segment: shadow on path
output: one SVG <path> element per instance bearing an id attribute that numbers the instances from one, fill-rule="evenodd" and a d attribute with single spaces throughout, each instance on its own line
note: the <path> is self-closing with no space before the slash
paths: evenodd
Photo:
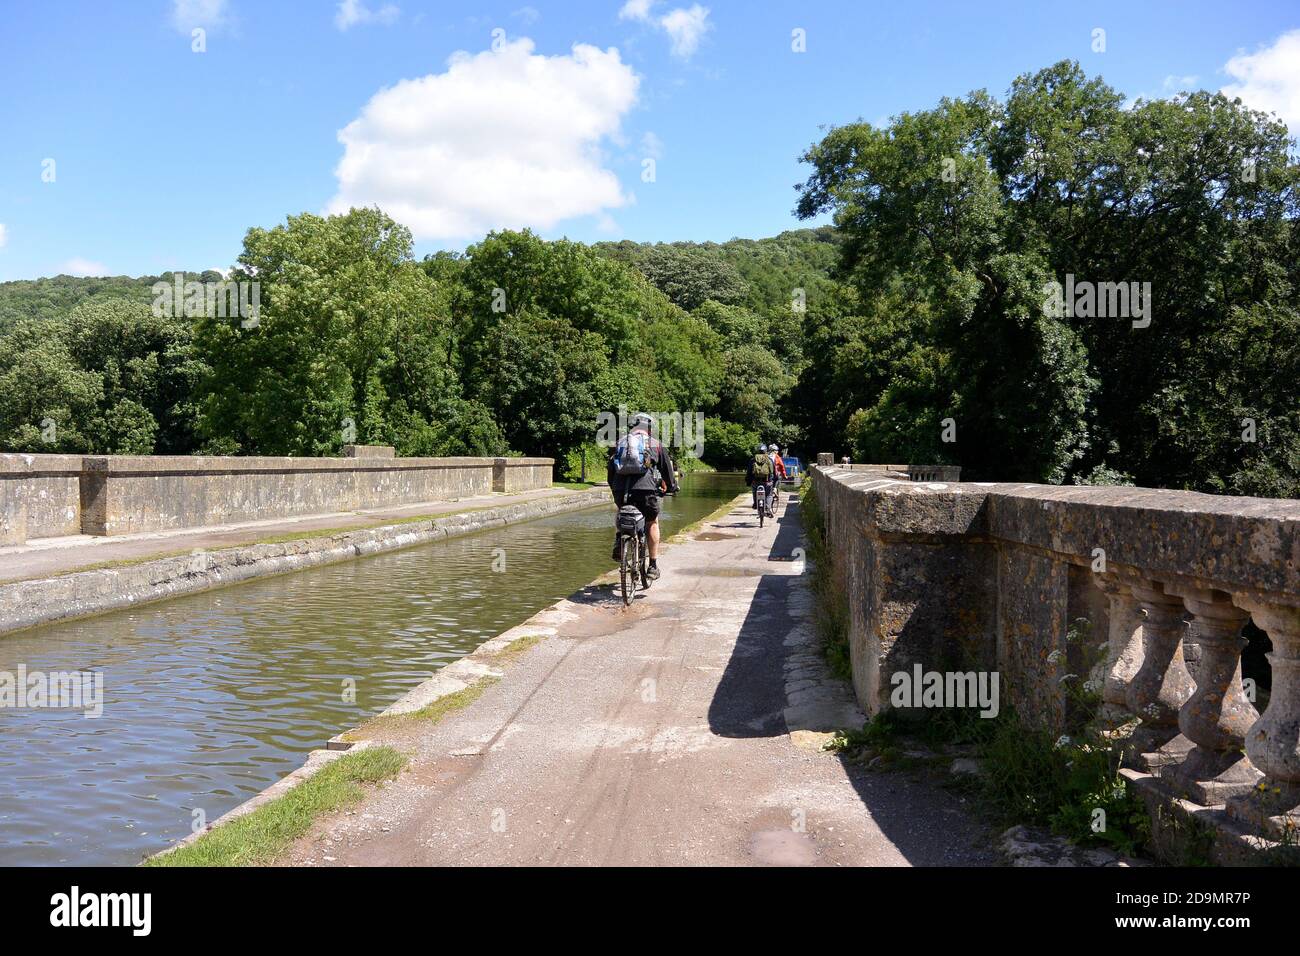
<path id="1" fill-rule="evenodd" d="M 794 576 L 786 574 L 763 574 L 760 579 L 728 663 L 709 707 L 708 718 L 712 733 L 733 738 L 781 737 L 788 733 L 784 717 L 786 698 L 784 664 L 788 651 L 783 642 L 796 623 L 786 609 Z M 990 847 L 988 830 L 974 820 L 959 798 L 934 784 L 899 773 L 878 773 L 839 758 L 845 774 L 876 826 L 910 864 L 920 866 L 998 865 L 999 859 Z M 768 556 L 769 561 L 791 561 L 802 537 L 797 496 L 790 497 Z"/>

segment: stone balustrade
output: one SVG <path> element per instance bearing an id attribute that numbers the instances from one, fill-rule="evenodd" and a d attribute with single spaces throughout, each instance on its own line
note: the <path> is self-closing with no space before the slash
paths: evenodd
<path id="1" fill-rule="evenodd" d="M 907 480 L 912 467 L 819 465 L 811 471 L 833 561 L 847 565 L 831 569 L 849 604 L 849 636 L 855 691 L 870 715 L 889 707 L 890 676 L 919 664 L 933 670 L 997 668 L 1004 698 L 1021 718 L 1051 728 L 1065 727 L 1073 705 L 1068 681 L 1092 676 L 1100 686 L 1099 720 L 1110 730 L 1128 724 L 1126 760 L 1137 776 L 1157 782 L 1166 796 L 1213 809 L 1225 826 L 1294 843 L 1300 820 L 1300 501 L 1242 498 L 1123 487 L 1086 487 Z M 1251 620 L 1271 640 L 1271 691 L 1262 715 L 1242 679 L 1243 627 Z"/>

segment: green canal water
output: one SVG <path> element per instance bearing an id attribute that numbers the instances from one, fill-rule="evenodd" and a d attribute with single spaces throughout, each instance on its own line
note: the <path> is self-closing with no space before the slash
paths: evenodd
<path id="1" fill-rule="evenodd" d="M 94 720 L 70 710 L 0 708 L 0 865 L 130 865 L 190 833 L 197 811 L 210 822 L 300 765 L 306 752 L 380 710 L 441 667 L 611 569 L 612 511 L 602 508 L 555 516 L 503 529 L 248 583 L 0 638 L 0 671 L 91 671 L 103 674 L 103 714 Z M 664 522 L 668 532 L 697 520 L 743 489 L 738 475 L 688 475 L 680 495 L 666 500 Z M 344 689 L 355 686 L 355 700 L 346 699 Z"/>

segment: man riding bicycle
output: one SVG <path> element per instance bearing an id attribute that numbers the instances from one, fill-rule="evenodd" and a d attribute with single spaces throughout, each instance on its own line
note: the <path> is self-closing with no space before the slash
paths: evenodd
<path id="1" fill-rule="evenodd" d="M 662 443 L 650 435 L 653 420 L 646 413 L 637 413 L 631 418 L 629 434 L 619 441 L 610 456 L 607 466 L 607 479 L 616 504 L 620 507 L 626 504 L 634 505 L 646 519 L 649 565 L 647 577 L 652 580 L 660 578 L 657 560 L 660 531 L 658 522 L 663 494 L 676 494 L 679 490 L 673 463 Z M 621 536 L 616 534 L 612 557 L 616 561 L 621 560 Z"/>
<path id="2" fill-rule="evenodd" d="M 759 495 L 760 488 L 765 490 L 764 507 L 771 497 L 771 491 L 775 481 L 775 470 L 765 444 L 759 444 L 753 457 L 747 466 L 746 481 L 751 487 L 753 495 L 753 506 L 756 511 L 760 508 Z"/>
<path id="3" fill-rule="evenodd" d="M 787 472 L 781 453 L 781 449 L 778 444 L 774 443 L 769 446 L 771 454 L 770 455 L 774 468 L 774 473 L 776 481 L 784 481 L 789 479 Z"/>

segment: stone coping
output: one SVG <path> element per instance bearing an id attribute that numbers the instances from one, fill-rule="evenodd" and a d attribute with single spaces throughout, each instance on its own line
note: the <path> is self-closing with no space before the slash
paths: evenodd
<path id="1" fill-rule="evenodd" d="M 420 458 L 329 458 L 209 456 L 85 456 L 85 470 L 111 475 L 154 474 L 292 472 L 333 471 L 394 471 L 399 470 L 492 468 L 502 461 L 506 467 L 527 467 L 553 464 L 553 458 L 436 457 Z"/>
<path id="2" fill-rule="evenodd" d="M 29 477 L 47 474 L 64 474 L 70 476 L 78 475 L 82 471 L 84 455 L 0 453 L 0 478 L 10 476 Z"/>
<path id="3" fill-rule="evenodd" d="M 1108 562 L 1138 568 L 1150 574 L 1183 578 L 1213 588 L 1270 592 L 1300 603 L 1300 501 L 1215 495 L 1196 492 L 1113 486 L 1062 486 L 1021 483 L 919 482 L 891 478 L 887 474 L 829 466 L 815 466 L 825 477 L 865 494 L 864 523 L 876 533 L 890 535 L 968 535 L 998 539 L 1064 555 L 1075 563 L 1092 564 L 1100 547 Z"/>
<path id="4" fill-rule="evenodd" d="M 506 468 L 554 465 L 554 459 L 517 457 L 430 457 L 392 458 L 364 456 L 319 458 L 283 456 L 105 456 L 54 454 L 0 453 L 0 477 L 15 476 L 23 477 L 51 473 L 75 475 L 85 470 L 113 475 L 213 472 L 231 473 L 250 472 L 394 470 L 440 468 L 489 468 L 503 462 Z"/>

